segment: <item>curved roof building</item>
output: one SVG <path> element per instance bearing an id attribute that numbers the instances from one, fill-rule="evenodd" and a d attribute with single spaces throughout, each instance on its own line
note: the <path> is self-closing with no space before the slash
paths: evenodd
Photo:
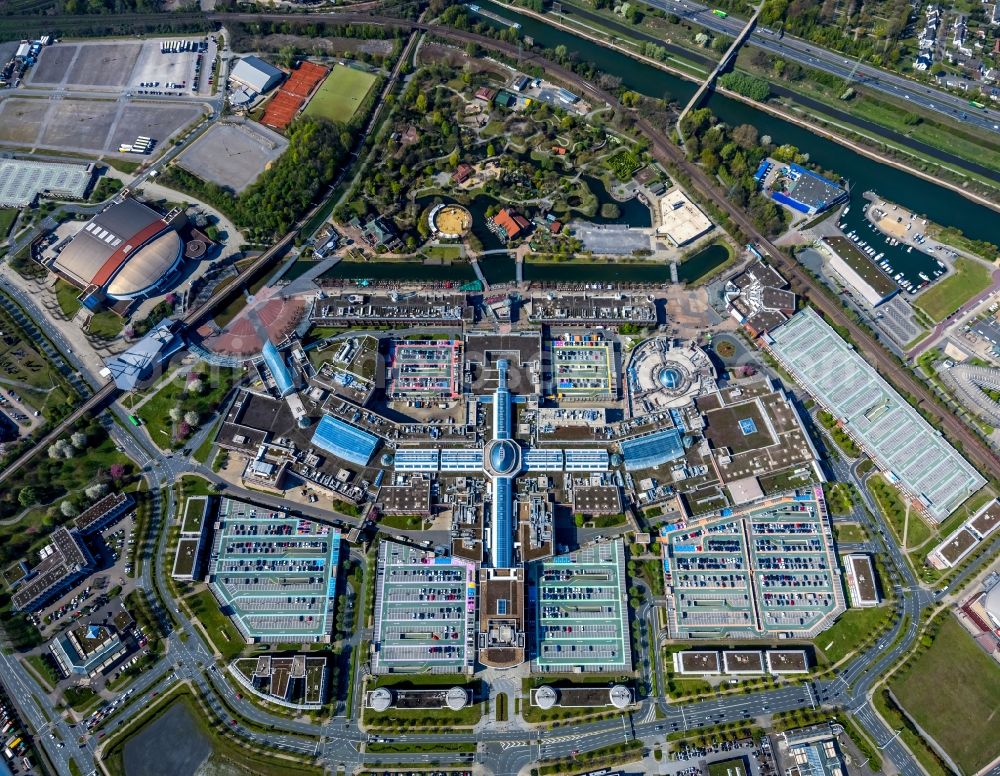
<path id="1" fill-rule="evenodd" d="M 95 287 L 103 289 L 108 296 L 120 300 L 135 299 L 162 291 L 171 280 L 182 262 L 184 245 L 180 237 L 164 217 L 145 205 L 131 198 L 114 203 L 91 219 L 54 260 L 53 269 L 68 280 L 84 289 Z"/>

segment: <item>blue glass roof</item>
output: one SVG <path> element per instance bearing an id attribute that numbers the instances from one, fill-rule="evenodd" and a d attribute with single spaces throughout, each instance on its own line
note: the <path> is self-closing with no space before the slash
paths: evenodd
<path id="1" fill-rule="evenodd" d="M 512 500 L 512 480 L 508 477 L 496 477 L 494 481 L 494 493 L 491 530 L 493 567 L 498 568 L 512 568 L 513 560 Z"/>
<path id="2" fill-rule="evenodd" d="M 378 444 L 378 437 L 329 415 L 324 415 L 317 426 L 312 441 L 314 445 L 344 460 L 362 466 L 367 465 Z"/>
<path id="3" fill-rule="evenodd" d="M 265 343 L 262 350 L 262 355 L 265 363 L 272 375 L 278 388 L 280 395 L 284 396 L 290 393 L 294 390 L 294 383 L 292 375 L 282 356 L 272 342 L 268 340 Z"/>
<path id="4" fill-rule="evenodd" d="M 517 451 L 513 443 L 509 440 L 503 440 L 493 446 L 490 452 L 490 464 L 495 471 L 500 474 L 510 474 L 515 466 L 517 461 Z"/>
<path id="5" fill-rule="evenodd" d="M 683 456 L 684 450 L 680 434 L 676 429 L 669 429 L 626 440 L 621 442 L 621 450 L 625 460 L 625 468 L 630 471 L 656 467 Z"/>

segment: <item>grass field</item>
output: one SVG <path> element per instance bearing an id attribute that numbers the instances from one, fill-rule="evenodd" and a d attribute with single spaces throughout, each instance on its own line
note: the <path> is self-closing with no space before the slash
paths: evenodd
<path id="1" fill-rule="evenodd" d="M 155 395 L 139 408 L 137 413 L 147 426 L 147 430 L 154 442 L 164 449 L 181 446 L 184 440 L 175 435 L 175 425 L 168 414 L 172 408 L 178 408 L 184 413 L 192 411 L 198 414 L 201 422 L 207 421 L 209 413 L 217 409 L 232 386 L 236 375 L 235 369 L 211 367 L 204 363 L 199 363 L 189 371 L 203 376 L 204 391 L 199 395 L 186 392 L 186 376 L 189 372 L 183 370 L 175 374 L 174 378 L 161 384 Z"/>
<path id="2" fill-rule="evenodd" d="M 955 272 L 931 287 L 917 298 L 915 305 L 922 310 L 936 322 L 939 322 L 956 310 L 968 300 L 989 286 L 991 279 L 991 274 L 988 268 L 976 262 L 963 258 L 955 260 Z"/>
<path id="3" fill-rule="evenodd" d="M 7 236 L 17 217 L 19 210 L 15 209 L 6 208 L 4 209 L 0 209 L 0 240 L 4 239 Z"/>
<path id="4" fill-rule="evenodd" d="M 55 290 L 56 297 L 60 308 L 63 314 L 67 318 L 73 318 L 81 306 L 78 296 L 80 295 L 80 290 L 60 278 L 56 283 Z"/>
<path id="5" fill-rule="evenodd" d="M 305 115 L 313 115 L 333 121 L 346 122 L 352 118 L 378 79 L 375 75 L 342 65 L 336 65 L 310 101 L 305 110 Z"/>
<path id="6" fill-rule="evenodd" d="M 187 602 L 192 610 L 204 627 L 216 648 L 227 662 L 233 659 L 241 653 L 246 645 L 245 641 L 228 617 L 221 612 L 217 601 L 210 591 L 204 590 L 199 593 L 189 596 Z"/>
<path id="7" fill-rule="evenodd" d="M 890 607 L 872 607 L 863 609 L 850 609 L 840 616 L 831 628 L 819 634 L 814 640 L 815 645 L 823 652 L 831 663 L 836 663 L 867 640 L 877 627 L 893 615 Z"/>
<path id="8" fill-rule="evenodd" d="M 891 689 L 899 701 L 920 727 L 935 739 L 965 773 L 974 773 L 1000 755 L 1000 738 L 997 734 L 997 715 L 1000 710 L 1000 667 L 979 648 L 972 638 L 952 616 L 947 616 L 929 649 L 914 661 L 912 668 L 903 679 L 892 682 Z"/>

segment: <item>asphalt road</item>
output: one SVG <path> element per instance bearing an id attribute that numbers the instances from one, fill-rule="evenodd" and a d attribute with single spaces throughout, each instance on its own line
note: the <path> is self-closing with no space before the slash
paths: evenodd
<path id="1" fill-rule="evenodd" d="M 980 110 L 969 105 L 969 98 L 956 96 L 914 80 L 867 65 L 860 65 L 854 73 L 854 80 L 869 88 L 983 129 L 1000 132 L 1000 112 L 994 109 Z M 747 42 L 782 58 L 847 79 L 855 69 L 856 61 L 790 35 L 779 37 L 776 32 L 765 27 L 758 26 Z M 746 21 L 732 16 L 722 19 L 711 13 L 711 8 L 688 0 L 648 0 L 649 4 L 679 16 L 713 31 L 736 37 Z"/>

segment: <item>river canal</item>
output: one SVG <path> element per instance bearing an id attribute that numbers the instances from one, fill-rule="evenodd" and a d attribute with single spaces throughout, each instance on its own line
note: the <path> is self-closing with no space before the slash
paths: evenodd
<path id="1" fill-rule="evenodd" d="M 899 272 L 916 284 L 919 272 L 930 274 L 937 268 L 936 259 L 917 251 L 907 254 L 904 249 L 890 246 L 870 229 L 862 211 L 862 193 L 870 190 L 942 225 L 956 227 L 972 238 L 995 241 L 1000 233 L 1000 213 L 971 201 L 952 191 L 885 164 L 876 162 L 848 148 L 744 103 L 714 93 L 707 104 L 720 119 L 731 125 L 746 123 L 755 126 L 762 135 L 769 135 L 774 143 L 795 145 L 815 163 L 842 176 L 849 182 L 852 192 L 851 209 L 842 220 L 844 230 L 868 237 L 868 242 Z M 683 104 L 694 94 L 695 84 L 569 33 L 483 0 L 480 5 L 521 24 L 520 34 L 531 36 L 537 44 L 550 48 L 563 45 L 604 72 L 619 77 L 627 88 L 654 97 L 672 97 Z"/>

